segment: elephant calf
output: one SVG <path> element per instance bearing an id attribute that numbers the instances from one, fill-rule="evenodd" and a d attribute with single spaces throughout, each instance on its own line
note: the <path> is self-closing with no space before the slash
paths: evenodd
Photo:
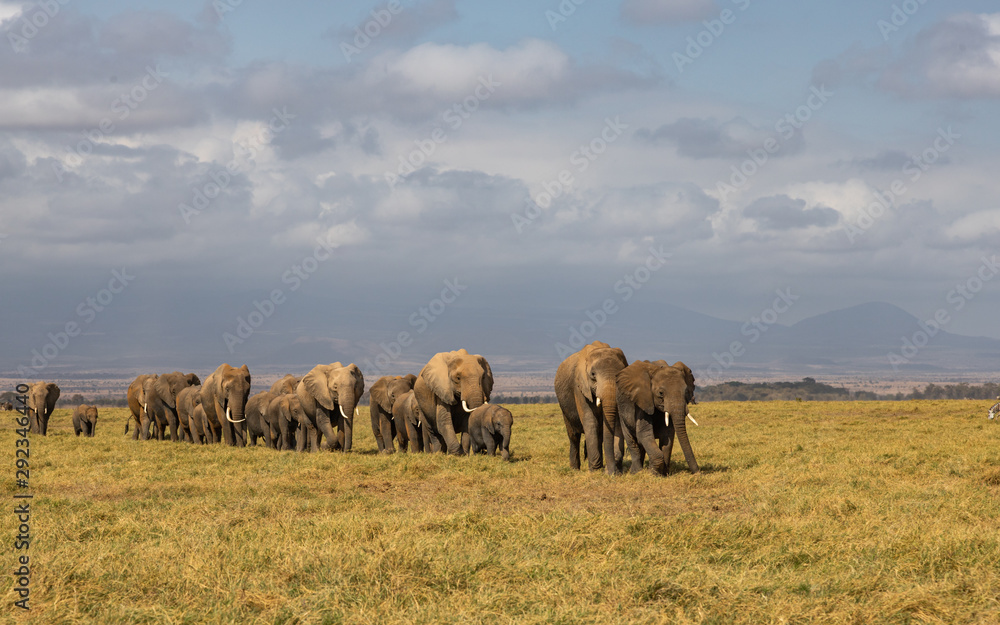
<path id="1" fill-rule="evenodd" d="M 470 414 L 468 427 L 472 454 L 484 452 L 491 456 L 495 456 L 498 448 L 501 452 L 502 459 L 508 461 L 510 456 L 509 449 L 510 438 L 513 421 L 512 412 L 499 405 L 486 404 L 476 409 Z"/>
<path id="2" fill-rule="evenodd" d="M 87 437 L 93 437 L 95 434 L 96 425 L 98 417 L 98 411 L 96 406 L 84 404 L 75 407 L 72 417 L 72 421 L 75 434 L 78 436 L 82 433 Z"/>

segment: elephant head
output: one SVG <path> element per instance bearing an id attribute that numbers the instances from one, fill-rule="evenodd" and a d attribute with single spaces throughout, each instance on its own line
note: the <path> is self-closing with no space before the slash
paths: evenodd
<path id="1" fill-rule="evenodd" d="M 353 419 L 364 390 L 364 380 L 361 370 L 353 363 L 345 366 L 338 362 L 327 365 L 318 365 L 303 377 L 295 389 L 304 410 L 321 434 L 327 438 L 329 448 L 334 449 L 337 445 L 345 452 L 351 450 L 353 437 Z M 340 433 L 335 438 L 332 427 L 335 418 Z"/>
<path id="2" fill-rule="evenodd" d="M 437 353 L 421 371 L 420 375 L 441 403 L 451 406 L 459 403 L 466 413 L 470 413 L 475 409 L 489 401 L 494 381 L 490 366 L 483 356 L 469 354 L 467 350 L 461 349 L 456 351 Z"/>
<path id="3" fill-rule="evenodd" d="M 300 378 L 294 376 L 290 374 L 287 374 L 275 382 L 269 389 L 272 394 L 277 395 L 288 393 L 294 393 Z"/>
<path id="4" fill-rule="evenodd" d="M 126 424 L 125 433 L 127 434 L 132 421 L 134 421 L 136 425 L 132 438 L 137 440 L 140 434 L 142 420 L 147 418 L 145 414 L 145 403 L 146 405 L 144 385 L 146 380 L 151 377 L 156 377 L 155 375 L 143 374 L 138 376 L 131 382 L 127 390 L 127 403 L 131 413 L 131 419 L 127 420 Z"/>
<path id="5" fill-rule="evenodd" d="M 661 360 L 653 362 L 645 361 L 635 362 L 618 374 L 618 383 L 621 396 L 643 413 L 655 420 L 662 414 L 663 423 L 667 431 L 667 436 L 670 442 L 675 431 L 691 472 L 696 474 L 699 470 L 686 430 L 686 419 L 688 415 L 688 405 L 693 396 L 695 386 L 693 372 L 681 361 L 672 366 Z M 663 461 L 669 464 L 669 456 Z"/>
<path id="6" fill-rule="evenodd" d="M 602 409 L 605 423 L 613 434 L 617 426 L 617 376 L 628 364 L 623 351 L 619 348 L 612 348 L 606 343 L 595 341 L 580 350 L 576 365 L 576 388 L 588 401 L 593 402 L 595 406 Z"/>
<path id="7" fill-rule="evenodd" d="M 29 420 L 31 424 L 32 431 L 47 436 L 47 427 L 50 416 L 60 395 L 60 388 L 54 383 L 41 381 L 30 385 L 28 393 Z"/>

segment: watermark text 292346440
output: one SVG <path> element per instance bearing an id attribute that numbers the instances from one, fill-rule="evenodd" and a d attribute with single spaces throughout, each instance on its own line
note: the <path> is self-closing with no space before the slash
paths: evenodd
<path id="1" fill-rule="evenodd" d="M 14 495 L 14 525 L 16 529 L 14 545 L 15 557 L 14 579 L 15 607 L 29 611 L 30 591 L 30 557 L 29 553 L 31 532 L 31 516 L 30 499 L 34 496 L 27 491 L 29 484 L 29 460 L 30 456 L 29 423 L 26 394 L 30 391 L 28 384 L 19 384 L 16 388 L 18 404 L 17 408 L 15 448 L 15 479 L 18 490 Z"/>

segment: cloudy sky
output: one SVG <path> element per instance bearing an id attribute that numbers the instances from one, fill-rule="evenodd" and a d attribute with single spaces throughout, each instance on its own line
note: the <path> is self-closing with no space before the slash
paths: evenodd
<path id="1" fill-rule="evenodd" d="M 0 5 L 0 262 L 3 364 L 10 371 L 47 346 L 51 363 L 178 363 L 177 354 L 198 354 L 207 361 L 260 364 L 282 349 L 318 344 L 376 356 L 406 331 L 412 354 L 458 348 L 447 340 L 451 326 L 490 335 L 534 327 L 540 361 L 557 363 L 555 344 L 610 299 L 609 328 L 625 321 L 616 311 L 674 306 L 732 321 L 747 321 L 773 305 L 778 289 L 796 294 L 795 306 L 779 306 L 781 324 L 865 302 L 889 302 L 925 319 L 946 307 L 949 331 L 1000 338 L 998 285 L 990 262 L 1000 241 L 1000 15 L 994 2 L 677 0 L 463 2 L 458 0 L 304 2 L 80 0 L 36 4 L 2 1 Z M 972 288 L 957 311 L 954 290 Z"/>

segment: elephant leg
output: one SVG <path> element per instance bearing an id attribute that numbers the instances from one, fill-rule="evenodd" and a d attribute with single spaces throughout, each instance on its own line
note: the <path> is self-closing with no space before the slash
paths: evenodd
<path id="1" fill-rule="evenodd" d="M 447 453 L 454 455 L 464 455 L 464 450 L 461 443 L 456 435 L 451 412 L 448 406 L 442 405 L 437 405 L 436 421 L 439 438 L 443 438 L 443 447 L 447 449 Z"/>
<path id="2" fill-rule="evenodd" d="M 179 433 L 179 420 L 175 412 L 167 407 L 166 414 L 167 425 L 170 427 L 170 437 L 172 442 L 177 442 L 180 440 Z"/>
<path id="3" fill-rule="evenodd" d="M 670 464 L 673 444 L 674 442 L 674 427 L 672 421 L 659 438 L 661 452 L 664 458 L 664 474 L 669 473 Z"/>
<path id="4" fill-rule="evenodd" d="M 636 425 L 636 432 L 638 441 L 641 446 L 650 459 L 649 468 L 652 472 L 662 475 L 666 475 L 666 465 L 664 464 L 663 455 L 657 440 L 655 438 L 653 425 L 644 419 L 638 419 Z"/>
<path id="5" fill-rule="evenodd" d="M 141 420 L 137 417 L 134 414 L 131 418 L 134 424 L 134 428 L 131 436 L 132 440 L 138 440 L 140 436 L 141 424 Z"/>
<path id="6" fill-rule="evenodd" d="M 142 421 L 140 425 L 141 433 L 140 435 L 141 439 L 145 441 L 150 439 L 150 431 L 152 424 L 152 419 L 147 412 L 142 416 Z"/>
<path id="7" fill-rule="evenodd" d="M 326 440 L 327 449 L 332 451 L 341 440 L 341 436 L 343 433 L 343 417 L 337 412 L 334 416 L 324 408 L 317 407 L 316 421 L 316 425 L 311 435 L 317 438 L 316 443 L 318 449 L 320 433 Z M 338 425 L 339 433 L 335 433 L 333 427 L 334 418 Z"/>
<path id="8" fill-rule="evenodd" d="M 384 452 L 386 445 L 386 441 L 383 439 L 385 434 L 381 422 L 382 421 L 381 412 L 377 405 L 373 402 L 369 407 L 371 425 L 374 437 L 375 437 L 378 451 L 380 453 Z"/>
<path id="9" fill-rule="evenodd" d="M 576 396 L 577 410 L 583 428 L 586 441 L 587 458 L 590 471 L 603 469 L 602 449 L 603 419 L 599 420 L 582 397 Z"/>
<path id="10" fill-rule="evenodd" d="M 487 454 L 492 457 L 496 455 L 497 443 L 493 435 L 487 432 L 485 436 L 485 445 Z"/>
<path id="11" fill-rule="evenodd" d="M 580 432 L 568 432 L 569 446 L 569 461 L 572 470 L 580 470 Z"/>
<path id="12" fill-rule="evenodd" d="M 270 423 L 266 422 L 262 422 L 262 430 L 264 442 L 265 447 L 273 449 L 273 438 Z"/>
<path id="13" fill-rule="evenodd" d="M 383 441 L 383 447 L 379 451 L 387 454 L 391 454 L 395 452 L 395 444 L 396 434 L 394 425 L 391 419 L 384 414 L 379 417 L 379 426 L 381 437 Z"/>

